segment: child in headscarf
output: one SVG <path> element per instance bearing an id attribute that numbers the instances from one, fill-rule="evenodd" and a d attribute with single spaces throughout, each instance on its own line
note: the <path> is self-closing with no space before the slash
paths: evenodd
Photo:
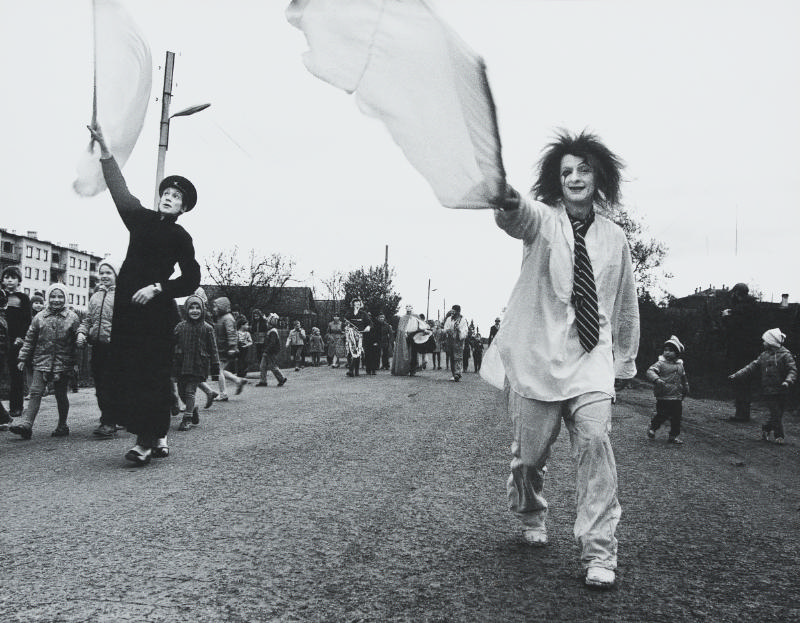
<path id="1" fill-rule="evenodd" d="M 769 442 L 769 433 L 773 431 L 775 444 L 783 444 L 785 439 L 782 421 L 788 387 L 794 383 L 797 377 L 796 363 L 792 355 L 783 345 L 786 336 L 777 328 L 766 331 L 762 336 L 762 342 L 763 350 L 759 357 L 738 371 L 728 377 L 732 382 L 746 380 L 756 374 L 760 374 L 762 393 L 765 399 L 769 412 L 769 418 L 762 428 L 760 439 Z"/>
<path id="2" fill-rule="evenodd" d="M 105 259 L 98 264 L 99 282 L 97 288 L 90 298 L 87 312 L 78 329 L 77 344 L 78 348 L 83 348 L 87 342 L 91 345 L 91 368 L 98 405 L 101 413 L 99 426 L 92 432 L 94 436 L 103 439 L 109 439 L 114 436 L 116 429 L 116 419 L 112 414 L 110 406 L 111 402 L 110 397 L 114 390 L 108 375 L 112 322 L 118 269 L 111 260 Z"/>
<path id="3" fill-rule="evenodd" d="M 212 362 L 216 362 L 217 349 L 214 330 L 205 320 L 205 307 L 202 298 L 196 295 L 189 295 L 184 304 L 187 319 L 180 322 L 175 328 L 176 344 L 173 365 L 173 376 L 177 378 L 180 395 L 186 406 L 184 415 L 178 430 L 185 431 L 199 423 L 198 408 L 195 404 L 195 397 L 199 383 L 203 382 L 210 373 Z"/>
<path id="4" fill-rule="evenodd" d="M 59 421 L 51 436 L 60 437 L 69 435 L 67 423 L 69 404 L 67 392 L 75 361 L 77 335 L 80 321 L 77 315 L 66 307 L 66 289 L 62 283 L 54 283 L 47 290 L 46 297 L 48 306 L 33 319 L 27 332 L 20 352 L 17 369 L 23 371 L 28 363 L 33 364 L 33 376 L 28 403 L 19 423 L 15 423 L 9 428 L 10 432 L 20 435 L 24 439 L 30 439 L 32 435 L 32 427 L 39 410 L 44 391 L 48 383 L 52 382 L 57 403 Z"/>

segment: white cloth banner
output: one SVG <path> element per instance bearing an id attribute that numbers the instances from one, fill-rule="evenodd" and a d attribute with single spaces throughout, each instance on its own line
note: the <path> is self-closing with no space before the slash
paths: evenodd
<path id="1" fill-rule="evenodd" d="M 505 179 L 495 111 L 483 60 L 421 0 L 293 0 L 287 10 L 288 21 L 305 33 L 309 48 L 302 59 L 311 73 L 339 88 L 355 94 L 361 111 L 381 120 L 413 166 L 426 178 L 441 204 L 450 208 L 490 208 L 494 199 L 505 196 Z"/>
<path id="2" fill-rule="evenodd" d="M 136 25 L 121 4 L 115 0 L 94 0 L 95 38 L 95 89 L 97 120 L 102 128 L 109 149 L 122 168 L 133 150 L 142 128 L 152 87 L 152 61 L 149 46 Z M 77 168 L 78 176 L 73 185 L 74 190 L 81 196 L 92 196 L 104 191 L 106 187 L 99 160 L 99 148 L 92 149 L 91 145 L 81 156 Z"/>

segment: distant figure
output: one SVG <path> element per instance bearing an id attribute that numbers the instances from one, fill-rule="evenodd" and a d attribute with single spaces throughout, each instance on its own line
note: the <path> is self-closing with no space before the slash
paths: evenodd
<path id="1" fill-rule="evenodd" d="M 471 348 L 474 372 L 479 373 L 481 368 L 483 352 L 484 348 L 483 343 L 483 339 L 478 329 L 476 328 L 471 340 Z"/>
<path id="2" fill-rule="evenodd" d="M 272 372 L 275 378 L 278 382 L 278 387 L 282 387 L 286 383 L 286 379 L 281 372 L 277 364 L 278 358 L 281 348 L 281 343 L 277 327 L 279 316 L 271 312 L 266 318 L 268 330 L 265 339 L 265 344 L 260 365 L 260 372 L 262 381 L 258 382 L 258 386 L 267 386 L 267 371 Z"/>
<path id="3" fill-rule="evenodd" d="M 669 442 L 677 444 L 683 443 L 680 437 L 682 414 L 682 402 L 689 393 L 689 386 L 682 359 L 678 358 L 684 353 L 684 346 L 676 336 L 672 336 L 664 343 L 662 354 L 658 359 L 647 371 L 646 375 L 648 379 L 654 383 L 654 395 L 656 399 L 656 414 L 651 421 L 647 434 L 649 439 L 655 439 L 656 433 L 660 427 L 666 420 L 670 420 Z"/>
<path id="4" fill-rule="evenodd" d="M 327 364 L 333 368 L 338 368 L 342 359 L 346 358 L 346 350 L 343 323 L 338 315 L 334 315 L 332 319 L 328 324 L 327 332 L 325 336 L 327 351 Z"/>
<path id="5" fill-rule="evenodd" d="M 729 376 L 730 380 L 738 383 L 747 382 L 751 378 L 759 374 L 761 383 L 761 390 L 769 410 L 769 418 L 762 426 L 761 439 L 768 442 L 770 431 L 774 436 L 774 441 L 778 444 L 783 444 L 785 438 L 782 419 L 785 406 L 786 396 L 790 387 L 797 380 L 797 372 L 795 360 L 789 351 L 783 345 L 786 337 L 779 329 L 775 328 L 765 332 L 762 336 L 763 350 L 759 357 L 741 369 Z"/>
<path id="6" fill-rule="evenodd" d="M 293 327 L 289 332 L 286 342 L 286 347 L 290 349 L 292 361 L 295 367 L 295 371 L 301 370 L 301 365 L 305 365 L 303 353 L 305 346 L 306 338 L 306 334 L 299 320 L 294 320 Z"/>
<path id="7" fill-rule="evenodd" d="M 489 332 L 488 341 L 487 347 L 491 345 L 500 327 L 501 320 L 499 317 L 495 319 L 494 325 L 490 328 Z"/>
<path id="8" fill-rule="evenodd" d="M 444 328 L 446 336 L 447 349 L 450 355 L 450 368 L 452 375 L 450 381 L 459 382 L 462 376 L 463 354 L 464 345 L 467 337 L 468 330 L 468 326 L 466 321 L 461 314 L 461 309 L 460 305 L 453 305 L 450 311 L 446 312 Z"/>
<path id="9" fill-rule="evenodd" d="M 406 313 L 399 317 L 391 367 L 391 374 L 401 376 L 408 375 L 411 370 L 412 357 L 415 359 L 413 368 L 416 372 L 417 365 L 415 348 L 412 352 L 413 346 L 413 340 L 409 340 L 409 329 L 412 333 L 419 330 L 421 321 L 413 312 L 413 305 L 407 305 L 405 309 Z"/>
<path id="10" fill-rule="evenodd" d="M 755 299 L 750 295 L 748 286 L 743 283 L 737 283 L 731 290 L 731 307 L 722 311 L 722 324 L 724 328 L 727 345 L 727 360 L 729 371 L 738 371 L 754 358 L 759 351 L 757 321 L 757 305 Z M 734 386 L 735 414 L 728 419 L 733 422 L 745 422 L 750 420 L 750 415 L 752 395 L 752 385 L 748 382 L 744 381 Z"/>
<path id="11" fill-rule="evenodd" d="M 309 352 L 311 356 L 313 366 L 318 367 L 320 363 L 321 354 L 325 351 L 324 344 L 319 327 L 312 327 L 312 331 L 309 340 Z"/>

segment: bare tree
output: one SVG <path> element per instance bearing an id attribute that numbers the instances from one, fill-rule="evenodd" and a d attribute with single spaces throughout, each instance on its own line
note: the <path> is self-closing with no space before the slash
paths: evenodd
<path id="1" fill-rule="evenodd" d="M 346 279 L 343 273 L 339 270 L 334 270 L 329 278 L 320 280 L 329 295 L 330 300 L 333 300 L 337 309 L 338 307 L 338 302 L 344 299 L 345 293 L 344 286 Z"/>
<path id="2" fill-rule="evenodd" d="M 231 302 L 232 306 L 237 307 L 246 314 L 258 304 L 267 306 L 275 297 L 276 291 L 285 286 L 292 277 L 295 261 L 278 253 L 273 253 L 267 256 L 258 255 L 254 249 L 250 250 L 246 261 L 240 260 L 238 245 L 233 248 L 216 252 L 204 260 L 205 269 L 211 281 Z"/>

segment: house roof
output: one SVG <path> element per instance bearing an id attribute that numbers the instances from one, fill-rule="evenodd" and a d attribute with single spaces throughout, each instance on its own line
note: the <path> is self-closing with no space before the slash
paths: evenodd
<path id="1" fill-rule="evenodd" d="M 308 287 L 267 287 L 234 285 L 222 287 L 209 284 L 200 285 L 206 293 L 210 301 L 220 296 L 228 296 L 234 308 L 239 307 L 238 311 L 249 316 L 254 307 L 261 309 L 265 314 L 275 313 L 280 316 L 297 317 L 305 315 L 316 315 L 317 311 L 312 290 Z M 240 309 L 243 304 L 252 309 Z"/>

